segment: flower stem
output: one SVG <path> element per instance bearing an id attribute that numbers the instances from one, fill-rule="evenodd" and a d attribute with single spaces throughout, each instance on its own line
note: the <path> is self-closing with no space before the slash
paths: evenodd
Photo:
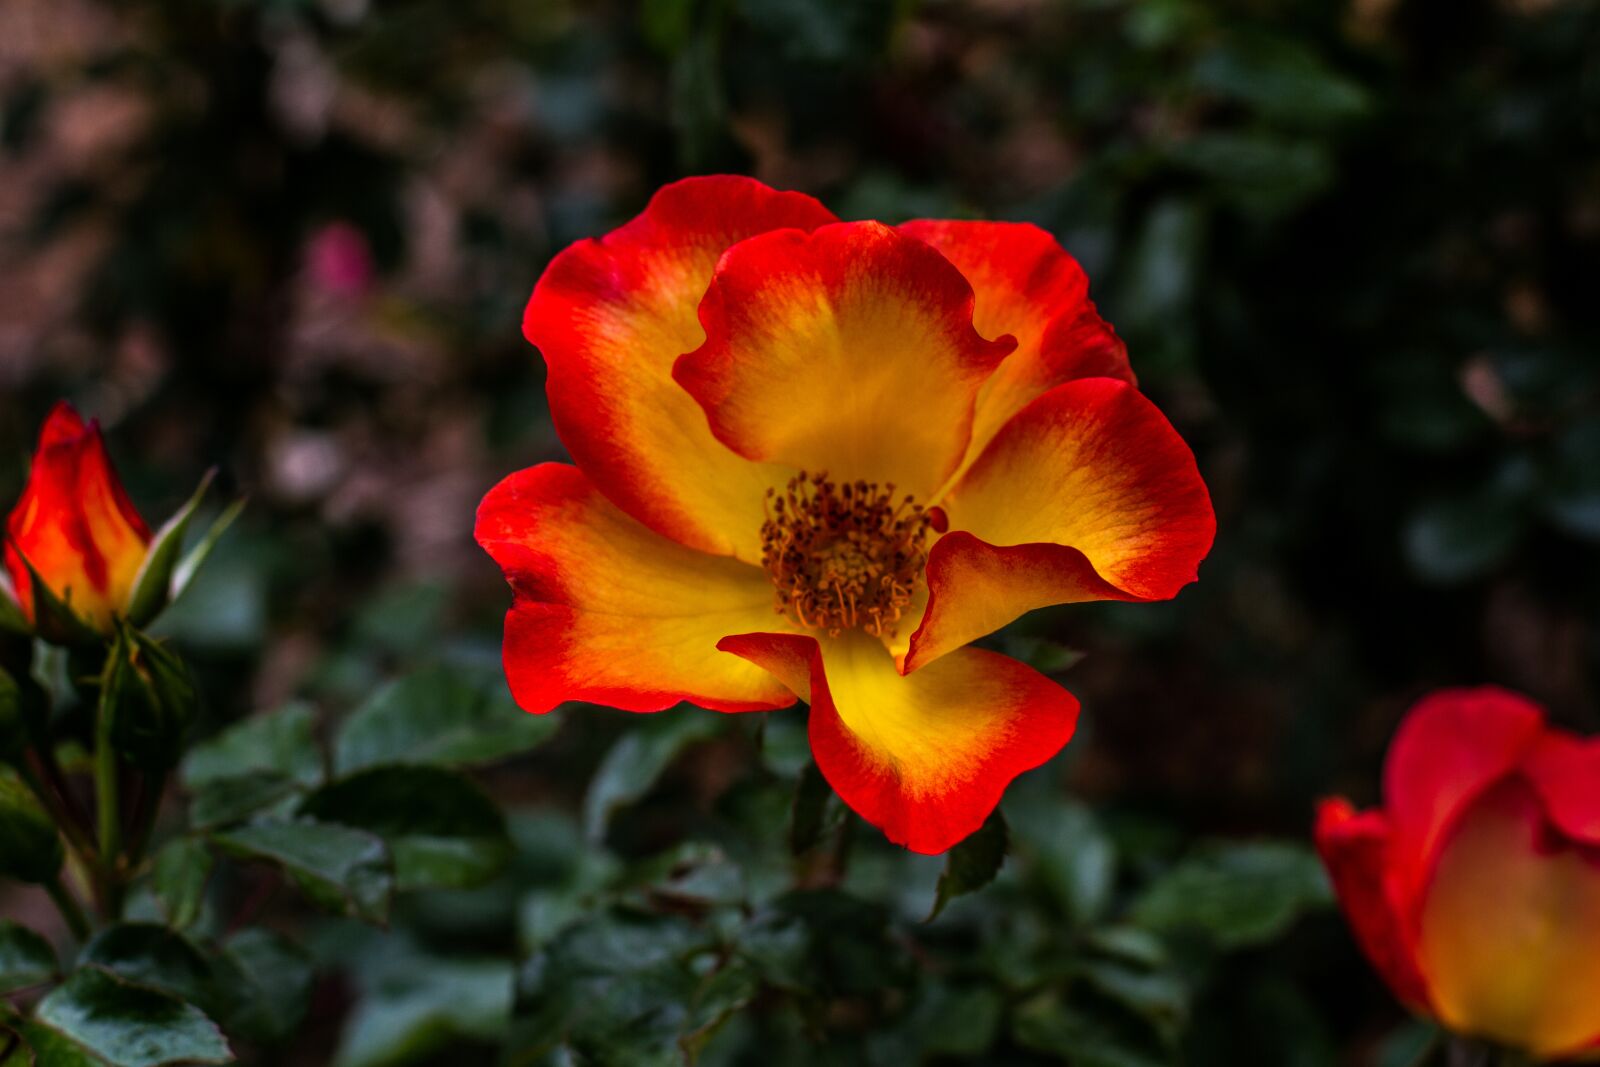
<path id="1" fill-rule="evenodd" d="M 113 921 L 120 917 L 122 890 L 118 867 L 121 857 L 121 834 L 117 755 L 111 743 L 110 730 L 113 707 L 111 701 L 102 697 L 96 723 L 95 776 L 99 853 L 97 893 L 105 920 Z"/>
<path id="2" fill-rule="evenodd" d="M 80 942 L 88 940 L 90 932 L 90 925 L 80 905 L 65 887 L 58 875 L 46 882 L 43 886 L 67 923 L 73 934 Z"/>

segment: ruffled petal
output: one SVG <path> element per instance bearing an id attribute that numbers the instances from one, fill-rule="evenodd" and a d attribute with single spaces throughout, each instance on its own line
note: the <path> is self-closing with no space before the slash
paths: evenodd
<path id="1" fill-rule="evenodd" d="M 1396 996 L 1411 1009 L 1426 1013 L 1430 1009 L 1427 989 L 1415 958 L 1414 922 L 1404 888 L 1394 876 L 1395 866 L 1389 822 L 1381 811 L 1356 812 L 1344 798 L 1327 799 L 1318 806 L 1314 840 L 1332 881 L 1341 907 L 1364 953 Z"/>
<path id="2" fill-rule="evenodd" d="M 926 244 L 875 222 L 823 226 L 809 234 L 785 230 L 752 238 L 732 247 L 720 262 L 699 310 L 707 342 L 678 361 L 675 377 L 702 406 L 717 438 L 748 459 L 826 472 L 837 481 L 889 482 L 925 502 L 957 467 L 969 441 L 975 398 L 985 379 L 1015 345 L 1011 338 L 986 342 L 972 326 L 973 289 L 947 259 Z"/>
<path id="3" fill-rule="evenodd" d="M 1015 335 L 1018 347 L 984 384 L 978 398 L 968 457 L 975 457 L 1013 414 L 1053 386 L 1079 378 L 1109 377 L 1135 384 L 1124 343 L 1099 315 L 1088 297 L 1089 281 L 1083 270 L 1049 233 L 1031 224 L 981 221 L 915 220 L 902 224 L 898 229 L 934 246 L 961 271 L 975 291 L 974 326 L 984 337 Z"/>
<path id="4" fill-rule="evenodd" d="M 740 239 L 778 228 L 810 229 L 836 220 L 820 203 L 802 194 L 775 191 L 748 177 L 717 176 L 686 179 L 660 189 L 642 214 L 601 239 L 578 242 L 557 255 L 540 279 L 524 314 L 524 335 L 541 350 L 548 366 L 548 396 L 554 425 L 569 452 L 613 503 L 658 532 L 705 551 L 757 560 L 764 489 L 784 479 L 736 456 L 712 437 L 700 408 L 671 380 L 673 362 L 705 339 L 695 312 L 721 254 Z"/>
<path id="5" fill-rule="evenodd" d="M 912 671 L 1034 609 L 1053 604 L 1102 599 L 1167 600 L 1193 579 L 1216 534 L 1209 494 L 1187 446 L 1152 403 L 1129 384 L 1096 377 L 1059 385 L 1030 403 L 1011 419 L 947 497 L 944 507 L 953 531 L 931 547 L 927 571 L 929 602 L 921 622 L 908 641 L 902 668 Z"/>
<path id="6" fill-rule="evenodd" d="M 503 570 L 516 595 L 505 625 L 504 664 L 513 695 L 525 710 L 542 714 L 567 701 L 589 701 L 634 711 L 656 711 L 685 700 L 720 712 L 771 709 L 794 703 L 793 695 L 763 670 L 716 650 L 719 638 L 757 628 L 783 629 L 787 624 L 774 612 L 771 584 L 759 569 L 729 558 L 697 552 L 653 532 L 610 503 L 577 467 L 546 464 L 512 474 L 487 494 L 478 511 L 475 537 Z"/>
<path id="7" fill-rule="evenodd" d="M 33 590 L 29 564 L 48 587 L 84 621 L 102 632 L 110 631 L 113 616 L 125 609 L 151 538 L 150 530 L 130 501 L 114 469 L 97 424 L 86 422 L 64 401 L 53 409 L 42 428 L 23 494 L 6 522 L 5 562 L 20 608 L 33 618 Z"/>
<path id="8" fill-rule="evenodd" d="M 1407 714 L 1396 733 L 1386 759 L 1383 781 L 1384 804 L 1393 825 L 1396 850 L 1409 866 L 1407 874 L 1414 889 L 1419 889 L 1431 870 L 1438 846 L 1464 806 L 1516 768 L 1530 752 L 1544 730 L 1542 709 L 1525 698 L 1499 688 L 1439 690 L 1417 703 Z"/>
<path id="9" fill-rule="evenodd" d="M 1418 946 L 1438 1017 L 1450 1029 L 1526 1050 L 1542 1061 L 1580 1050 L 1600 1037 L 1600 860 L 1600 850 L 1572 843 L 1550 831 L 1537 793 L 1522 777 L 1512 776 L 1476 796 L 1448 829 L 1421 906 Z"/>
<path id="10" fill-rule="evenodd" d="M 943 853 L 981 826 L 1016 775 L 1042 764 L 1067 744 L 1075 728 L 1079 704 L 1068 692 L 1024 664 L 987 650 L 962 649 L 910 677 L 900 675 L 880 643 L 859 633 L 821 641 L 810 635 L 753 633 L 729 637 L 718 646 L 765 668 L 811 706 L 809 732 L 813 753 L 824 776 L 847 804 L 896 843 L 923 854 Z"/>

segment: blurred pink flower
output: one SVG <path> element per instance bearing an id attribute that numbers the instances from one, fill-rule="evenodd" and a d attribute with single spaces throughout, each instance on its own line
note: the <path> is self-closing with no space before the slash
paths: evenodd
<path id="1" fill-rule="evenodd" d="M 342 297 L 360 297 L 370 289 L 375 273 L 373 259 L 367 239 L 359 229 L 348 222 L 339 221 L 325 225 L 312 236 L 307 247 L 307 266 L 314 285 L 323 292 Z"/>

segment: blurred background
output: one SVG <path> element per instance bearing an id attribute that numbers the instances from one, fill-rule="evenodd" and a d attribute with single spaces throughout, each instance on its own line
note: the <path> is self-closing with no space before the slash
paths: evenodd
<path id="1" fill-rule="evenodd" d="M 1106 892 L 1119 900 L 1197 839 L 1305 839 L 1315 797 L 1334 790 L 1374 801 L 1381 754 L 1401 710 L 1430 687 L 1495 682 L 1529 692 L 1573 728 L 1600 724 L 1600 5 L 1579 0 L 645 0 L 639 4 L 541 0 L 4 0 L 0 19 L 0 501 L 14 500 L 38 423 L 59 395 L 100 418 L 135 501 L 159 522 L 213 462 L 250 509 L 166 629 L 204 671 L 215 725 L 302 696 L 338 713 L 396 672 L 442 655 L 492 668 L 507 589 L 469 537 L 476 501 L 505 472 L 562 454 L 543 403 L 541 360 L 519 333 L 521 305 L 556 250 L 627 220 L 660 184 L 692 172 L 735 171 L 819 196 L 843 218 L 978 217 L 1038 222 L 1082 262 L 1147 391 L 1192 444 L 1218 507 L 1219 539 L 1198 583 L 1169 605 L 1086 605 L 1031 615 L 998 640 L 1061 674 L 1086 710 L 1070 752 L 1023 784 L 1046 828 L 1092 810 L 1119 860 Z M 1323 901 L 1282 940 L 1211 955 L 1180 998 L 1138 1003 L 1182 1016 L 1163 1039 L 1167 1054 L 1194 1063 L 1401 1063 L 1394 1008 Z M 576 810 L 603 752 L 635 722 L 617 712 L 571 712 L 549 752 L 493 773 L 492 789 L 507 804 Z M 673 765 L 660 804 L 611 833 L 620 855 L 679 839 L 731 778 L 740 749 L 715 745 Z M 809 1062 L 885 1062 L 856 1038 L 910 1017 L 888 1002 L 881 1026 L 826 1014 L 806 1032 L 829 1049 Z M 1001 1061 L 1139 1065 L 1011 1029 L 982 1046 Z M 296 1062 L 323 1062 L 349 1002 L 336 992 L 314 1012 Z"/>

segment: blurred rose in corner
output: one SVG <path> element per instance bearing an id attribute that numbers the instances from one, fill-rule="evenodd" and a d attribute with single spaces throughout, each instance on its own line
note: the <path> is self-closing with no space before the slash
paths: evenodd
<path id="1" fill-rule="evenodd" d="M 1420 702 L 1407 714 L 1386 757 L 1382 808 L 1358 812 L 1342 797 L 1322 802 L 1315 837 L 1355 936 L 1389 986 L 1408 1007 L 1461 1035 L 1484 1039 L 1545 1061 L 1600 1054 L 1600 746 L 1546 725 L 1542 709 L 1520 695 L 1494 688 L 1439 691 Z"/>

